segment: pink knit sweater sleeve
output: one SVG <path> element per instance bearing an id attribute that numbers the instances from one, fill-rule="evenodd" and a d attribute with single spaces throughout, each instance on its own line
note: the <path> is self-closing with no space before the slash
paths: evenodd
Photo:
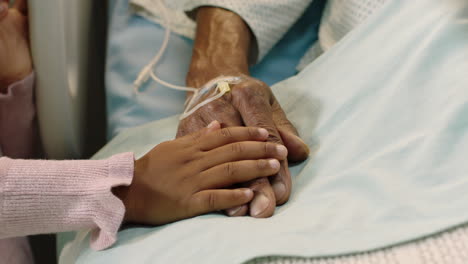
<path id="1" fill-rule="evenodd" d="M 114 196 L 111 190 L 114 186 L 130 185 L 133 175 L 134 158 L 132 153 L 125 153 L 117 155 L 105 160 L 60 161 L 46 160 L 28 160 L 14 159 L 8 157 L 30 157 L 34 134 L 28 129 L 34 129 L 33 121 L 35 114 L 33 100 L 33 92 L 34 76 L 32 75 L 25 79 L 10 86 L 7 94 L 0 94 L 0 147 L 4 155 L 10 156 L 0 158 L 0 238 L 13 237 L 33 234 L 61 232 L 89 228 L 93 229 L 91 237 L 91 247 L 97 250 L 107 248 L 116 241 L 116 235 L 124 216 L 125 208 L 121 200 Z"/>
<path id="2" fill-rule="evenodd" d="M 9 237 L 43 233 L 51 233 L 75 230 L 86 228 L 95 228 L 91 237 L 91 247 L 98 250 L 105 248 L 113 244 L 116 240 L 116 234 L 122 222 L 125 211 L 122 201 L 112 194 L 111 188 L 115 186 L 127 185 L 131 183 L 133 172 L 133 153 L 125 153 L 117 155 L 105 160 L 67 161 L 23 160 L 15 160 L 4 157 L 0 158 L 0 237 Z"/>
<path id="3" fill-rule="evenodd" d="M 14 158 L 33 158 L 37 153 L 37 128 L 35 120 L 36 114 L 34 102 L 34 89 L 35 75 L 33 73 L 24 79 L 10 85 L 5 94 L 0 93 L 0 156 L 5 155 Z"/>

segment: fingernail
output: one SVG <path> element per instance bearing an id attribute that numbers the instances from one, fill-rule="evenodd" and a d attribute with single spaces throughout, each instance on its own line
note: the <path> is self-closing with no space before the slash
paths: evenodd
<path id="1" fill-rule="evenodd" d="M 208 128 L 212 128 L 217 125 L 218 121 L 214 120 L 216 121 L 212 121 L 207 127 Z"/>
<path id="2" fill-rule="evenodd" d="M 286 191 L 286 187 L 283 183 L 279 182 L 275 182 L 272 187 L 276 197 L 278 198 L 282 198 L 285 195 Z"/>
<path id="3" fill-rule="evenodd" d="M 266 137 L 264 138 L 268 137 L 269 134 L 267 130 L 263 128 L 259 128 L 258 131 L 261 137 Z"/>
<path id="4" fill-rule="evenodd" d="M 279 161 L 275 159 L 270 159 L 268 162 L 271 168 L 275 169 L 279 169 L 280 165 Z"/>
<path id="5" fill-rule="evenodd" d="M 255 216 L 254 217 L 259 215 L 266 210 L 269 204 L 269 199 L 263 194 L 258 194 L 254 199 L 251 204 L 250 212 L 251 216 Z"/>
<path id="6" fill-rule="evenodd" d="M 239 207 L 232 208 L 227 210 L 228 215 L 231 216 L 235 215 L 236 214 L 241 210 L 242 206 L 237 206 Z"/>
<path id="7" fill-rule="evenodd" d="M 244 190 L 244 192 L 245 196 L 249 197 L 253 196 L 253 191 L 251 189 L 248 189 Z"/>
<path id="8" fill-rule="evenodd" d="M 276 150 L 277 148 L 277 153 L 282 157 L 286 157 L 288 153 L 287 148 L 285 146 L 281 145 L 277 145 Z"/>

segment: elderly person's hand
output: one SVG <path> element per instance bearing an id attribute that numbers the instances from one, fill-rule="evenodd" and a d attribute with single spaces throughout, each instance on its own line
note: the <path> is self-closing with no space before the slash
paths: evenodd
<path id="1" fill-rule="evenodd" d="M 10 84 L 22 79 L 31 73 L 32 69 L 32 60 L 30 55 L 28 37 L 28 32 L 26 12 L 26 0 L 16 0 L 14 5 L 9 9 L 9 0 L 0 0 L 0 92 L 6 92 L 5 90 Z"/>
<path id="2" fill-rule="evenodd" d="M 199 87 L 214 78 L 221 76 L 242 76 L 241 82 L 231 86 L 231 92 L 219 99 L 201 108 L 179 123 L 178 137 L 201 129 L 214 120 L 218 120 L 225 126 L 248 126 L 263 127 L 269 131 L 269 141 L 285 145 L 288 150 L 288 160 L 293 161 L 301 161 L 307 158 L 309 150 L 306 144 L 299 138 L 296 130 L 287 118 L 268 85 L 258 80 L 248 76 L 248 56 L 251 40 L 251 32 L 239 16 L 231 12 L 219 8 L 203 7 L 197 11 L 197 33 L 190 70 L 187 79 L 187 85 L 193 87 Z M 289 198 L 291 191 L 291 179 L 286 160 L 281 163 L 280 172 L 270 179 L 262 178 L 243 184 L 255 191 L 255 199 L 250 203 L 250 215 L 256 217 L 268 217 L 273 214 L 276 206 L 285 203 Z M 245 215 L 249 209 L 248 205 L 227 210 L 228 215 L 233 216 Z"/>

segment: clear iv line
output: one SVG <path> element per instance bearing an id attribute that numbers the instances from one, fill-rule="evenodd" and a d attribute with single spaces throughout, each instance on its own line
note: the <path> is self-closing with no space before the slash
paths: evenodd
<path id="1" fill-rule="evenodd" d="M 151 60 L 149 64 L 144 67 L 133 84 L 135 93 L 139 93 L 139 87 L 148 80 L 150 76 L 158 83 L 169 88 L 178 90 L 195 92 L 199 89 L 196 88 L 181 86 L 174 85 L 165 81 L 161 80 L 154 72 L 154 68 L 161 58 L 167 48 L 170 38 L 171 31 L 169 25 L 168 12 L 164 3 L 162 2 L 165 0 L 156 1 L 162 11 L 163 17 L 163 21 L 162 26 L 165 27 L 165 33 L 163 42 L 158 52 L 155 57 Z"/>
<path id="2" fill-rule="evenodd" d="M 169 88 L 177 90 L 192 92 L 194 93 L 190 100 L 185 101 L 186 108 L 180 118 L 181 120 L 191 115 L 197 110 L 205 105 L 214 101 L 222 97 L 225 93 L 230 92 L 229 83 L 238 83 L 241 79 L 240 77 L 226 76 L 221 76 L 209 82 L 199 89 L 191 87 L 180 86 L 169 83 L 159 78 L 154 72 L 154 68 L 161 58 L 167 48 L 170 38 L 171 32 L 169 22 L 168 11 L 164 3 L 164 0 L 156 1 L 163 13 L 163 21 L 162 26 L 165 27 L 165 35 L 161 47 L 155 57 L 151 60 L 149 64 L 144 67 L 133 84 L 135 94 L 139 94 L 139 87 L 151 77 L 158 83 Z M 218 92 L 215 96 L 206 99 L 198 104 L 193 106 L 197 100 L 213 88 L 215 86 L 215 93 Z"/>

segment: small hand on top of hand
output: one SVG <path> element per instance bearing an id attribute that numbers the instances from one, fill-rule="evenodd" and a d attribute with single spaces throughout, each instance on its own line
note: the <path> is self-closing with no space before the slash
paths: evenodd
<path id="1" fill-rule="evenodd" d="M 259 177 L 265 177 L 276 174 L 280 168 L 280 161 L 286 159 L 286 150 L 284 146 L 265 141 L 268 137 L 268 133 L 265 129 L 240 127 L 222 128 L 216 120 L 209 127 L 176 139 L 159 144 L 144 156 L 135 162 L 134 178 L 131 185 L 127 187 L 117 187 L 113 190 L 117 196 L 121 198 L 126 208 L 125 221 L 130 222 L 152 224 L 159 225 L 211 212 L 242 205 L 251 201 L 254 195 L 250 188 L 229 188 L 234 184 L 249 181 Z"/>
<path id="2" fill-rule="evenodd" d="M 243 77 L 241 82 L 231 86 L 231 92 L 203 107 L 190 116 L 184 119 L 179 123 L 178 136 L 183 136 L 201 129 L 213 120 L 217 120 L 226 127 L 237 126 L 258 127 L 265 128 L 269 133 L 268 141 L 286 146 L 288 153 L 288 159 L 292 161 L 301 161 L 307 159 L 309 152 L 308 147 L 299 137 L 295 128 L 288 119 L 273 94 L 269 86 L 258 80 L 243 74 L 237 74 Z M 288 168 L 288 162 L 286 159 L 281 161 L 281 167 L 278 173 L 269 179 L 261 178 L 242 183 L 242 186 L 251 188 L 255 193 L 255 198 L 248 204 L 233 208 L 227 211 L 228 215 L 233 216 L 245 215 L 249 211 L 250 216 L 259 217 L 268 217 L 273 214 L 276 206 L 285 203 L 289 198 L 291 191 L 291 178 Z M 198 86 L 204 82 L 198 81 L 203 74 L 198 75 L 191 73 L 188 79 L 188 84 Z"/>

